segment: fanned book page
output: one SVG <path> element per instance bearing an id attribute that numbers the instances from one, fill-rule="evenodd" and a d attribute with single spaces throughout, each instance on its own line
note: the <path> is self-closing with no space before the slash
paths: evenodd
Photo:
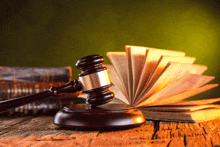
<path id="1" fill-rule="evenodd" d="M 111 80 L 113 84 L 113 91 L 118 99 L 127 104 L 141 109 L 144 113 L 146 118 L 150 119 L 154 119 L 184 121 L 203 121 L 213 119 L 220 116 L 219 104 L 211 104 L 220 100 L 220 98 L 196 101 L 184 101 L 185 99 L 218 86 L 218 84 L 207 84 L 215 78 L 212 76 L 202 75 L 207 69 L 207 67 L 203 65 L 193 64 L 196 59 L 195 57 L 191 57 L 185 56 L 185 53 L 180 51 L 175 51 L 163 49 L 126 45 L 125 48 L 125 52 L 107 52 L 107 55 L 113 65 L 105 65 L 108 69 Z M 197 116 L 201 110 L 202 117 Z M 188 116 L 183 119 L 181 116 Z M 205 115 L 211 115 L 206 118 Z M 121 96 L 117 96 L 119 92 Z M 215 113 L 217 114 L 212 114 L 211 112 Z"/>

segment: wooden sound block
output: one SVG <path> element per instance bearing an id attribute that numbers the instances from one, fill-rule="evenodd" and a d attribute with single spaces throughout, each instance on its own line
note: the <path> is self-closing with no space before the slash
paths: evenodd
<path id="1" fill-rule="evenodd" d="M 90 105 L 86 104 L 74 104 L 70 105 L 67 107 L 65 107 L 56 114 L 54 118 L 54 124 L 55 124 L 62 127 L 69 127 L 79 129 L 115 129 L 124 129 L 136 127 L 140 126 L 146 122 L 145 118 L 141 111 L 133 107 L 127 106 L 129 105 L 120 104 L 108 103 L 110 104 L 106 104 L 96 107 L 90 107 Z"/>

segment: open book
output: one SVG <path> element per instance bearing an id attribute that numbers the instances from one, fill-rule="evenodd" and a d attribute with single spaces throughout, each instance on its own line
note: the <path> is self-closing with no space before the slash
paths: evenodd
<path id="1" fill-rule="evenodd" d="M 184 52 L 161 49 L 128 45 L 125 46 L 126 52 L 107 52 L 107 55 L 112 64 L 112 65 L 105 64 L 108 70 L 111 81 L 114 86 L 113 91 L 118 99 L 129 105 L 137 107 L 142 111 L 147 119 L 174 121 L 189 121 L 194 122 L 201 121 L 205 121 L 216 118 L 220 116 L 220 105 L 212 104 L 220 100 L 220 98 L 188 101 L 183 100 L 187 98 L 218 86 L 218 84 L 206 84 L 215 78 L 212 76 L 202 75 L 207 68 L 206 66 L 202 65 L 192 64 L 197 58 L 185 56 Z"/>

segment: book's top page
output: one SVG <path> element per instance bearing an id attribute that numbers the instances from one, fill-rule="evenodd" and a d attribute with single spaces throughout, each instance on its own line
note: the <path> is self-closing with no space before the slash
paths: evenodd
<path id="1" fill-rule="evenodd" d="M 151 106 L 167 104 L 172 104 L 180 102 L 189 97 L 202 92 L 218 86 L 217 84 L 212 84 L 204 85 L 209 82 L 215 78 L 212 76 L 201 75 L 207 70 L 207 67 L 203 65 L 193 64 L 196 59 L 195 57 L 191 57 L 185 56 L 185 52 L 153 48 L 128 45 L 125 45 L 125 52 L 108 52 L 107 55 L 111 62 L 113 66 L 108 65 L 111 71 L 110 78 L 114 78 L 112 81 L 114 85 L 118 88 L 125 97 L 121 100 L 133 106 Z"/>

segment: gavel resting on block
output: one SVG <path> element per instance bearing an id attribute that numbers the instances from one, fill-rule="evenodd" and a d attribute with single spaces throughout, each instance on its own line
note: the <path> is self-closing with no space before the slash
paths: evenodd
<path id="1" fill-rule="evenodd" d="M 43 92 L 27 96 L 20 97 L 2 101 L 0 101 L 0 112 L 5 110 L 23 105 L 31 102 L 52 96 L 54 96 L 65 93 L 72 93 L 83 90 L 82 91 L 87 94 L 86 103 L 84 104 L 73 104 L 65 107 L 61 110 L 57 112 L 54 118 L 54 123 L 62 127 L 74 128 L 85 129 L 122 129 L 134 127 L 137 127 L 145 123 L 145 118 L 141 111 L 133 107 L 123 104 L 108 103 L 114 98 L 114 93 L 109 90 L 110 85 L 111 87 L 111 82 L 109 78 L 108 72 L 106 67 L 102 67 L 102 63 L 104 62 L 104 58 L 99 55 L 92 55 L 79 59 L 77 62 L 75 67 L 82 71 L 79 75 L 79 79 L 70 82 L 62 86 L 58 87 L 52 87 L 48 90 Z"/>

